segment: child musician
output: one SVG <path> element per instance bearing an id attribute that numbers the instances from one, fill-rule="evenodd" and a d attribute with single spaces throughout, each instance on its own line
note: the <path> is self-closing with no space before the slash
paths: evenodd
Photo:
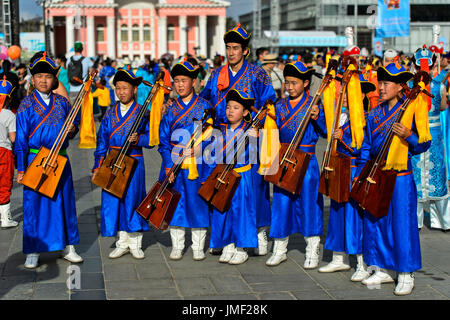
<path id="1" fill-rule="evenodd" d="M 350 266 L 345 261 L 345 254 L 350 255 L 356 255 L 357 259 L 357 265 L 356 270 L 351 277 L 351 281 L 357 282 L 363 280 L 370 275 L 365 268 L 362 255 L 363 233 L 363 222 L 361 209 L 358 204 L 351 200 L 342 204 L 330 199 L 330 212 L 328 224 L 327 233 L 324 249 L 333 251 L 332 261 L 318 270 L 320 273 L 326 273 L 349 270 Z M 363 163 L 357 158 L 360 150 L 351 146 L 352 138 L 350 122 L 343 120 L 344 124 L 334 134 L 334 138 L 338 140 L 337 151 L 351 158 L 351 180 L 357 177 L 365 163 Z M 377 89 L 375 85 L 369 81 L 361 74 L 359 78 L 361 86 L 361 90 L 364 96 L 365 103 L 368 103 L 367 94 Z M 342 114 L 343 118 L 348 119 L 348 114 Z M 344 108 L 346 103 L 348 99 L 344 99 Z"/>
<path id="2" fill-rule="evenodd" d="M 274 185 L 272 207 L 272 221 L 270 231 L 270 237 L 274 238 L 273 254 L 265 263 L 269 266 L 276 266 L 287 259 L 286 253 L 289 236 L 295 233 L 301 233 L 305 238 L 307 244 L 304 268 L 313 269 L 317 267 L 319 262 L 320 237 L 323 232 L 323 196 L 318 192 L 320 175 L 317 159 L 315 155 L 315 146 L 320 136 L 326 137 L 326 129 L 324 113 L 322 107 L 313 106 L 311 114 L 311 120 L 308 125 L 300 145 L 299 149 L 310 154 L 311 158 L 304 180 L 300 195 L 294 195 Z M 305 116 L 312 99 L 308 90 L 313 70 L 306 67 L 300 60 L 286 65 L 283 73 L 285 78 L 285 86 L 290 96 L 280 100 L 275 104 L 276 124 L 279 130 L 279 138 L 281 143 L 290 143 Z"/>
<path id="3" fill-rule="evenodd" d="M 118 258 L 129 252 L 137 259 L 142 259 L 146 256 L 142 250 L 142 232 L 149 230 L 148 224 L 135 210 L 146 196 L 145 183 L 145 168 L 142 147 L 149 148 L 149 115 L 145 115 L 137 132 L 130 136 L 129 140 L 132 144 L 128 155 L 137 160 L 137 165 L 123 200 L 103 190 L 101 201 L 101 234 L 105 237 L 112 237 L 118 234 L 119 238 L 116 243 L 116 248 L 108 255 L 112 259 Z M 107 154 L 108 150 L 121 148 L 142 107 L 135 100 L 137 88 L 142 81 L 142 77 L 136 77 L 131 70 L 119 69 L 114 77 L 113 82 L 119 102 L 113 107 L 108 109 L 101 123 L 97 137 L 97 147 L 94 153 L 95 161 L 93 169 L 93 179 Z"/>
<path id="4" fill-rule="evenodd" d="M 175 65 L 171 70 L 171 74 L 178 97 L 171 105 L 161 122 L 159 133 L 160 142 L 158 151 L 160 152 L 163 161 L 160 177 L 162 181 L 173 165 L 181 151 L 194 132 L 196 125 L 193 119 L 200 120 L 205 110 L 211 108 L 210 103 L 198 96 L 194 91 L 195 82 L 199 72 L 199 67 L 194 67 L 188 60 Z M 187 165 L 183 165 L 177 177 L 171 176 L 170 181 L 181 196 L 169 227 L 172 243 L 172 250 L 169 257 L 173 260 L 181 260 L 185 244 L 185 229 L 191 227 L 193 259 L 198 261 L 205 259 L 204 247 L 209 220 L 209 211 L 207 203 L 198 195 L 198 191 L 205 178 L 205 165 L 200 157 L 195 152 L 196 161 L 194 167 Z M 183 152 L 191 153 L 193 149 L 184 149 Z M 194 158 L 188 158 L 191 162 Z"/>
<path id="5" fill-rule="evenodd" d="M 393 283 L 393 271 L 398 272 L 398 281 L 393 294 L 400 295 L 407 295 L 412 292 L 414 285 L 414 279 L 413 272 L 422 268 L 421 260 L 420 243 L 417 220 L 417 192 L 412 173 L 411 156 L 425 152 L 430 146 L 431 142 L 426 133 L 427 112 L 425 110 L 425 118 L 419 117 L 416 113 L 411 121 L 412 125 L 410 129 L 401 123 L 393 123 L 396 119 L 395 115 L 399 112 L 405 99 L 402 86 L 414 76 L 397 63 L 391 63 L 379 68 L 377 72 L 379 84 L 380 96 L 383 101 L 367 115 L 367 126 L 360 157 L 364 161 L 375 158 L 378 154 L 381 147 L 385 142 L 389 128 L 392 126 L 392 131 L 399 140 L 390 143 L 386 168 L 397 171 L 397 175 L 393 195 L 387 215 L 377 219 L 365 210 L 364 215 L 364 222 L 363 252 L 364 262 L 369 266 L 374 266 L 378 269 L 368 278 L 364 279 L 362 283 L 372 287 L 384 283 Z M 390 156 L 392 150 L 396 151 L 394 161 Z M 398 147 L 407 146 L 405 150 Z"/>
<path id="6" fill-rule="evenodd" d="M 257 196 L 255 192 L 257 169 L 258 165 L 253 165 L 257 160 L 256 130 L 251 129 L 246 134 L 252 135 L 244 151 L 240 152 L 233 170 L 241 176 L 240 182 L 234 194 L 230 209 L 223 214 L 214 208 L 211 217 L 211 229 L 210 248 L 223 248 L 222 254 L 218 260 L 222 263 L 227 263 L 235 265 L 244 263 L 248 258 L 248 254 L 244 248 L 258 248 L 257 207 Z M 238 143 L 251 119 L 250 112 L 255 100 L 245 92 L 231 89 L 226 97 L 226 114 L 227 122 L 221 125 L 222 137 L 216 140 L 219 146 L 218 151 L 215 155 L 216 163 L 233 163 L 234 159 L 232 150 L 237 151 Z"/>
<path id="7" fill-rule="evenodd" d="M 60 250 L 64 250 L 63 257 L 72 262 L 82 262 L 83 260 L 75 251 L 74 245 L 79 244 L 79 238 L 73 182 L 70 163 L 67 161 L 58 187 L 55 195 L 52 199 L 24 186 L 23 197 L 23 251 L 27 256 L 24 267 L 32 269 L 38 267 L 39 253 Z M 39 151 L 41 146 L 51 149 L 60 132 L 71 109 L 71 105 L 67 99 L 52 92 L 58 85 L 56 76 L 59 70 L 54 61 L 43 52 L 35 55 L 30 62 L 29 68 L 32 76 L 31 80 L 35 90 L 22 101 L 18 109 L 16 122 L 17 130 L 15 145 L 15 154 L 17 158 L 17 182 L 21 183 L 26 169 Z M 69 138 L 73 137 L 77 131 L 78 119 L 69 128 Z M 60 155 L 67 157 L 68 139 L 62 144 Z"/>

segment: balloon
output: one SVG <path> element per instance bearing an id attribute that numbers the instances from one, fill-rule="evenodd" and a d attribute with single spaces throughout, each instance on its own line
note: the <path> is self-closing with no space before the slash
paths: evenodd
<path id="1" fill-rule="evenodd" d="M 21 55 L 21 50 L 19 46 L 15 45 L 12 45 L 8 50 L 8 55 L 10 59 L 14 60 L 18 59 Z"/>
<path id="2" fill-rule="evenodd" d="M 5 46 L 1 46 L 0 49 L 0 60 L 5 60 L 8 56 L 8 51 L 6 47 Z"/>

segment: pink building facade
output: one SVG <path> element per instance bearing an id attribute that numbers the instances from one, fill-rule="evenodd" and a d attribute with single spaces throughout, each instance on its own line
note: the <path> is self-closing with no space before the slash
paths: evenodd
<path id="1" fill-rule="evenodd" d="M 52 53 L 57 54 L 70 52 L 75 41 L 81 41 L 84 45 L 84 55 L 92 57 L 102 55 L 114 58 L 144 59 L 146 57 L 157 58 L 166 53 L 171 53 L 176 57 L 187 53 L 212 57 L 217 53 L 225 56 L 225 47 L 223 41 L 223 36 L 226 31 L 226 9 L 231 3 L 224 1 L 186 0 L 155 0 L 151 1 L 113 0 L 75 0 L 63 1 L 53 0 L 47 11 L 49 22 L 54 29 L 50 37 Z"/>

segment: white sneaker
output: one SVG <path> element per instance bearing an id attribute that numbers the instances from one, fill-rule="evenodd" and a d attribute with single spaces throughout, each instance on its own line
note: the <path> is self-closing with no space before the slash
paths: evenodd
<path id="1" fill-rule="evenodd" d="M 206 237 L 207 229 L 205 228 L 192 228 L 191 234 L 192 236 L 192 246 L 191 246 L 193 253 L 193 260 L 198 261 L 205 260 L 206 256 L 204 252 L 204 246 Z"/>
<path id="2" fill-rule="evenodd" d="M 287 256 L 286 254 L 289 237 L 284 238 L 278 239 L 279 238 L 274 239 L 273 253 L 271 257 L 266 261 L 266 265 L 269 266 L 274 266 L 278 265 L 282 262 L 287 260 Z"/>
<path id="3" fill-rule="evenodd" d="M 361 281 L 362 283 L 363 284 L 369 286 L 379 285 L 383 283 L 390 283 L 394 282 L 394 279 L 387 273 L 383 271 L 376 271 L 374 274 L 367 278 Z"/>
<path id="4" fill-rule="evenodd" d="M 129 240 L 128 238 L 130 252 L 135 259 L 144 259 L 145 255 L 142 249 L 141 250 L 142 244 L 142 242 L 143 234 L 139 232 L 134 232 L 136 233 L 130 233 L 129 236 Z"/>
<path id="5" fill-rule="evenodd" d="M 10 203 L 2 205 L 0 205 L 0 223 L 2 228 L 6 228 L 17 227 L 19 223 L 13 220 L 12 220 L 11 216 L 10 207 Z"/>
<path id="6" fill-rule="evenodd" d="M 169 230 L 172 242 L 172 249 L 171 253 L 169 257 L 172 260 L 179 260 L 182 258 L 185 242 L 185 228 L 181 227 L 169 227 Z"/>
<path id="7" fill-rule="evenodd" d="M 314 269 L 318 267 L 319 263 L 320 238 L 319 236 L 314 236 L 312 237 L 305 237 L 305 239 L 307 243 L 305 259 L 304 266 L 302 266 L 306 269 Z"/>
<path id="8" fill-rule="evenodd" d="M 247 261 L 248 259 L 248 255 L 246 251 L 241 248 L 236 248 L 236 251 L 235 251 L 233 256 L 228 263 L 234 265 L 238 265 L 243 263 Z"/>
<path id="9" fill-rule="evenodd" d="M 77 254 L 73 245 L 67 245 L 63 252 L 63 258 L 73 263 L 78 263 L 83 262 L 83 258 Z"/>
<path id="10" fill-rule="evenodd" d="M 203 250 L 193 250 L 193 260 L 198 261 L 204 260 L 206 257 L 206 256 Z"/>
<path id="11" fill-rule="evenodd" d="M 262 228 L 259 228 L 257 236 L 258 238 L 258 249 L 257 247 L 254 251 L 255 255 L 263 256 L 268 254 L 268 240 L 267 236 L 266 229 L 265 227 L 260 227 Z"/>
<path id="12" fill-rule="evenodd" d="M 30 253 L 32 254 L 27 254 L 26 260 L 24 264 L 24 267 L 28 269 L 33 269 L 37 267 L 38 266 L 39 254 L 40 253 Z"/>
<path id="13" fill-rule="evenodd" d="M 172 250 L 169 257 L 172 260 L 178 260 L 182 259 L 183 250 L 182 249 L 172 248 Z"/>
<path id="14" fill-rule="evenodd" d="M 351 277 L 351 279 L 350 280 L 354 282 L 360 282 L 364 280 L 370 276 L 370 273 L 363 268 L 358 267 Z"/>
<path id="15" fill-rule="evenodd" d="M 118 258 L 129 252 L 129 248 L 125 248 L 117 247 L 109 254 L 109 258 L 114 259 Z"/>
<path id="16" fill-rule="evenodd" d="M 318 272 L 323 273 L 329 273 L 339 271 L 345 271 L 350 269 L 351 267 L 347 264 L 344 263 L 344 254 L 333 252 L 333 256 L 332 261 L 328 264 L 318 269 Z"/>
<path id="17" fill-rule="evenodd" d="M 231 243 L 223 248 L 221 256 L 219 258 L 219 262 L 223 263 L 227 263 L 230 261 L 234 254 L 236 249 L 234 243 Z"/>
<path id="18" fill-rule="evenodd" d="M 396 287 L 394 291 L 394 294 L 398 296 L 410 295 L 414 287 L 414 274 L 412 273 L 405 273 L 403 272 L 398 274 L 398 282 Z"/>

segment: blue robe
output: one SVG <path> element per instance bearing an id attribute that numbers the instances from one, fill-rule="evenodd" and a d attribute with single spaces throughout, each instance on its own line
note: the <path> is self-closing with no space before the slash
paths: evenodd
<path id="1" fill-rule="evenodd" d="M 109 82 L 111 78 L 115 75 L 116 71 L 112 66 L 106 66 L 101 69 L 99 74 L 99 78 L 103 79 L 107 82 L 106 83 L 105 87 L 108 88 L 110 95 L 111 106 L 115 105 L 115 99 L 116 101 L 114 89 L 111 86 L 110 82 Z"/>
<path id="2" fill-rule="evenodd" d="M 363 236 L 363 226 L 362 209 L 351 198 L 348 202 L 340 203 L 330 199 L 330 211 L 325 244 L 323 248 L 336 252 L 344 252 L 347 254 L 362 254 Z M 343 132 L 342 138 L 338 140 L 337 151 L 351 158 L 351 185 L 354 178 L 358 176 L 364 165 L 358 158 L 360 150 L 351 147 L 352 138 L 350 124 L 348 121 L 342 128 Z"/>
<path id="3" fill-rule="evenodd" d="M 116 235 L 118 231 L 124 231 L 129 233 L 147 231 L 149 228 L 147 223 L 135 210 L 146 196 L 145 183 L 145 168 L 142 147 L 149 148 L 149 113 L 148 110 L 138 130 L 139 136 L 138 142 L 130 147 L 127 155 L 137 159 L 137 165 L 124 198 L 120 199 L 104 190 L 102 190 L 101 203 L 101 234 L 105 237 L 111 237 Z M 108 151 L 112 149 L 120 149 L 124 142 L 139 112 L 142 107 L 134 102 L 125 115 L 121 116 L 120 103 L 118 103 L 112 108 L 108 109 L 101 123 L 97 136 L 97 147 L 94 153 L 95 160 L 93 170 L 98 169 L 101 165 L 102 161 L 106 158 Z"/>
<path id="4" fill-rule="evenodd" d="M 137 103 L 140 105 L 144 105 L 146 99 L 152 88 L 148 86 L 143 83 L 142 83 L 138 86 L 137 93 Z M 144 80 L 149 82 L 153 84 L 155 82 L 155 78 L 153 74 L 148 72 L 145 68 L 139 68 L 136 72 L 136 77 L 142 77 L 143 79 Z"/>
<path id="5" fill-rule="evenodd" d="M 289 192 L 276 186 L 273 187 L 272 214 L 270 233 L 270 237 L 275 238 L 284 238 L 295 233 L 301 233 L 304 237 L 319 236 L 323 234 L 323 196 L 318 191 L 320 175 L 318 163 L 315 153 L 315 146 L 320 136 L 326 137 L 326 127 L 324 113 L 322 105 L 319 105 L 320 111 L 318 120 L 310 120 L 302 140 L 300 144 L 299 149 L 310 154 L 311 158 L 309 164 L 303 183 L 300 195 L 293 195 Z M 277 126 L 279 130 L 280 143 L 290 143 L 292 140 L 301 122 L 312 99 L 309 93 L 305 92 L 296 106 L 292 107 L 287 97 L 276 102 L 275 109 Z"/>
<path id="6" fill-rule="evenodd" d="M 441 102 L 441 82 L 446 73 L 441 73 L 431 80 L 431 93 L 435 96 L 432 99 L 432 105 L 429 111 L 429 126 L 432 139 L 430 147 L 428 151 L 416 156 L 412 156 L 412 162 L 414 178 L 418 191 L 418 195 L 419 201 L 438 200 L 443 200 L 448 198 L 446 163 L 443 137 L 441 129 L 440 120 L 441 114 L 440 110 Z"/>
<path id="7" fill-rule="evenodd" d="M 443 141 L 445 153 L 445 160 L 447 177 L 450 181 L 450 108 L 446 108 L 444 111 L 440 112 L 440 118 Z M 441 81 L 448 71 L 449 70 L 441 70 L 441 73 L 435 78 L 440 78 Z M 444 83 L 447 95 L 449 91 L 449 84 L 448 79 Z M 447 99 L 450 99 L 448 96 Z"/>
<path id="8" fill-rule="evenodd" d="M 246 90 L 250 97 L 255 98 L 255 108 L 260 109 L 269 98 L 275 103 L 276 99 L 276 94 L 273 88 L 270 76 L 260 67 L 250 63 L 244 60 L 242 67 L 234 77 L 229 69 L 228 72 L 230 82 L 228 87 L 222 91 L 218 90 L 217 85 L 220 71 L 227 65 L 218 68 L 212 72 L 207 83 L 200 96 L 209 101 L 216 111 L 217 123 L 226 123 L 226 95 L 231 89 L 242 90 Z M 270 226 L 270 214 L 262 214 L 270 212 L 270 189 L 269 183 L 265 182 L 263 175 L 254 176 L 255 182 L 255 192 L 258 196 L 257 205 L 257 227 Z"/>
<path id="9" fill-rule="evenodd" d="M 250 142 L 238 158 L 237 163 L 234 168 L 240 175 L 241 179 L 233 197 L 230 209 L 223 213 L 214 208 L 211 217 L 211 225 L 210 248 L 217 248 L 223 247 L 229 244 L 234 243 L 236 247 L 243 248 L 254 248 L 258 247 L 257 229 L 257 204 L 258 198 L 255 189 L 255 180 L 254 176 L 257 175 L 258 165 L 254 165 L 257 161 L 258 144 L 250 138 Z M 222 137 L 211 142 L 224 147 L 225 152 L 214 152 L 213 157 L 217 163 L 230 163 L 233 159 L 227 159 L 226 154 L 227 150 L 225 146 L 230 146 L 240 139 L 245 127 L 245 123 L 243 120 L 238 127 L 232 130 L 229 124 L 221 124 Z M 270 211 L 263 213 L 270 215 Z"/>
<path id="10" fill-rule="evenodd" d="M 179 98 L 170 108 L 161 121 L 159 132 L 160 142 L 158 151 L 160 152 L 162 159 L 162 165 L 160 173 L 160 180 L 161 182 L 166 178 L 165 169 L 171 169 L 182 149 L 178 146 L 183 146 L 187 144 L 195 129 L 194 118 L 198 121 L 200 121 L 205 110 L 211 108 L 210 103 L 194 94 L 191 100 L 187 105 Z M 173 186 L 181 195 L 179 202 L 172 219 L 170 225 L 174 226 L 194 228 L 204 228 L 209 227 L 209 211 L 207 203 L 198 195 L 198 191 L 202 183 L 208 178 L 208 165 L 203 163 L 201 154 L 196 160 L 199 177 L 193 181 L 188 179 L 189 169 L 180 169 Z"/>
<path id="11" fill-rule="evenodd" d="M 414 121 L 412 134 L 405 139 L 409 146 L 407 170 L 398 171 L 393 195 L 387 216 L 380 218 L 375 218 L 365 210 L 364 219 L 363 254 L 365 263 L 369 266 L 375 266 L 399 272 L 412 272 L 422 268 L 417 216 L 417 192 L 412 173 L 411 157 L 426 151 L 430 147 L 431 141 L 419 144 Z M 375 158 L 385 140 L 389 129 L 396 117 L 392 116 L 399 111 L 400 106 L 404 99 L 404 96 L 390 111 L 387 102 L 383 102 L 369 113 L 367 120 L 366 132 L 361 150 L 361 160 L 365 161 Z"/>
<path id="12" fill-rule="evenodd" d="M 23 190 L 23 252 L 26 254 L 62 250 L 68 245 L 75 245 L 79 243 L 79 235 L 77 225 L 77 217 L 71 167 L 69 159 L 68 159 L 56 191 L 55 197 L 51 199 L 25 186 Z M 30 149 L 38 150 L 41 146 L 51 149 L 58 135 L 71 108 L 69 101 L 65 98 L 56 94 L 51 94 L 49 105 L 46 105 L 38 93 L 34 92 L 22 100 L 17 113 L 17 133 L 15 143 L 15 151 L 18 172 L 24 172 L 36 155 Z M 66 150 L 69 144 L 68 139 L 62 144 L 61 151 Z M 78 119 L 73 123 L 78 127 Z"/>

